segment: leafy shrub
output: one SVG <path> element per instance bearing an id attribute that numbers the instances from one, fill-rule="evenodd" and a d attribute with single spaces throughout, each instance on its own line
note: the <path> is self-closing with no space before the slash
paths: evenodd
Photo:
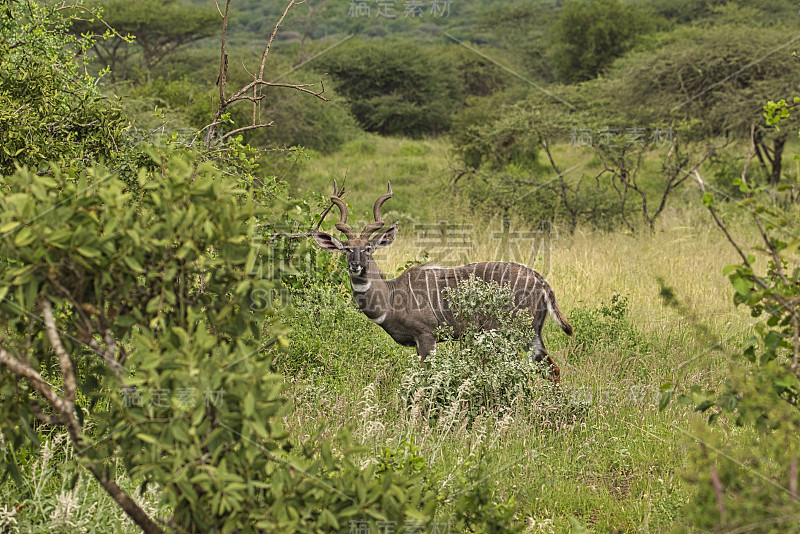
<path id="1" fill-rule="evenodd" d="M 788 201 L 783 207 L 775 200 L 783 194 L 797 195 L 798 183 L 779 189 L 754 186 L 743 173 L 735 182 L 745 198 L 737 203 L 737 208 L 748 215 L 760 236 L 757 251 L 767 260 L 759 262 L 736 239 L 717 211 L 714 195 L 704 190 L 703 201 L 714 220 L 739 255 L 740 262 L 724 268 L 732 286 L 734 304 L 747 306 L 753 318 L 760 318 L 755 327 L 755 334 L 736 352 L 730 354 L 730 367 L 724 385 L 717 391 L 695 385 L 678 396 L 678 401 L 708 415 L 709 424 L 728 419 L 741 429 L 735 439 L 722 440 L 725 433 L 702 429 L 703 435 L 691 456 L 691 463 L 684 476 L 698 489 L 687 510 L 691 522 L 701 530 L 784 532 L 797 528 L 800 518 L 798 514 L 800 443 L 797 438 L 800 431 L 800 259 L 799 253 L 800 209 Z M 683 376 L 662 386 L 671 395 Z M 777 122 L 775 106 L 767 106 L 767 119 Z"/>
<path id="2" fill-rule="evenodd" d="M 565 112 L 553 112 L 552 104 L 538 98 L 530 98 L 524 103 L 508 104 L 514 97 L 512 92 L 484 98 L 470 98 L 466 107 L 454 116 L 454 127 L 450 136 L 456 153 L 467 169 L 457 178 L 458 191 L 468 199 L 474 211 L 490 214 L 501 213 L 504 218 L 518 217 L 537 226 L 547 222 L 563 223 L 572 231 L 582 222 L 605 230 L 611 230 L 622 221 L 622 203 L 610 180 L 601 180 L 596 171 L 579 175 L 566 172 L 566 164 L 549 146 L 569 134 L 569 126 L 578 119 Z"/>
<path id="3" fill-rule="evenodd" d="M 122 143 L 122 132 L 126 125 L 125 117 L 118 105 L 102 96 L 96 84 L 98 80 L 83 72 L 83 65 L 76 60 L 75 49 L 82 50 L 91 46 L 91 40 L 69 36 L 65 31 L 70 23 L 68 10 L 41 2 L 24 2 L 8 1 L 0 16 L 0 175 L 13 173 L 17 165 L 45 170 L 48 161 L 63 161 L 71 165 L 82 166 L 92 160 L 111 157 Z"/>
<path id="4" fill-rule="evenodd" d="M 517 398 L 539 396 L 549 387 L 541 380 L 546 371 L 543 365 L 533 361 L 529 354 L 529 345 L 535 336 L 529 314 L 525 311 L 511 312 L 513 299 L 509 288 L 471 278 L 446 291 L 446 298 L 454 312 L 456 320 L 463 325 L 463 331 L 457 339 L 438 344 L 436 353 L 429 355 L 425 364 L 420 364 L 416 356 L 410 358 L 410 368 L 401 385 L 401 396 L 409 404 L 413 404 L 430 413 L 435 419 L 436 414 L 456 406 L 460 412 L 473 417 L 486 410 L 507 410 Z M 496 329 L 484 331 L 483 327 L 490 324 L 497 325 Z M 448 335 L 453 332 L 444 328 L 439 334 Z"/>
<path id="5" fill-rule="evenodd" d="M 653 351 L 652 343 L 639 332 L 629 319 L 628 298 L 616 293 L 611 298 L 608 304 L 602 303 L 594 309 L 583 307 L 576 307 L 571 310 L 569 316 L 569 321 L 573 326 L 575 334 L 570 342 L 569 357 L 573 362 L 578 362 L 585 358 L 601 353 L 612 351 L 619 353 L 623 357 L 649 353 Z"/>
<path id="6" fill-rule="evenodd" d="M 561 80 L 570 83 L 591 79 L 608 67 L 611 62 L 633 46 L 639 36 L 652 30 L 654 26 L 650 17 L 636 5 L 625 3 L 621 0 L 569 0 L 564 5 L 553 29 L 553 46 L 554 66 Z"/>
<path id="7" fill-rule="evenodd" d="M 459 488 L 453 501 L 453 519 L 457 532 L 496 532 L 513 533 L 522 532 L 525 526 L 522 522 L 514 521 L 515 517 L 516 504 L 513 498 L 503 499 L 492 485 L 487 483 L 491 473 L 482 455 L 477 458 L 475 467 L 469 470 L 470 462 L 466 462 L 464 471 L 457 473 L 458 480 L 457 484 Z"/>
<path id="8" fill-rule="evenodd" d="M 399 135 L 418 136 L 446 131 L 449 127 L 451 115 L 462 99 L 458 76 L 451 63 L 417 44 L 407 41 L 360 41 L 354 40 L 313 62 L 321 71 L 328 72 L 336 83 L 336 90 L 347 99 L 352 113 L 363 129 L 387 135 Z"/>
<path id="9" fill-rule="evenodd" d="M 536 169 L 537 155 L 540 148 L 540 134 L 535 114 L 518 107 L 505 107 L 503 112 L 484 110 L 476 108 L 477 117 L 472 118 L 483 118 L 481 122 L 466 125 L 466 129 L 454 131 L 454 140 L 456 152 L 468 166 L 476 168 L 484 166 L 490 169 L 497 169 L 513 163 L 531 170 Z M 487 115 L 481 117 L 481 112 Z"/>
<path id="10" fill-rule="evenodd" d="M 268 93 L 262 104 L 270 113 L 270 120 L 274 120 L 273 126 L 248 132 L 245 137 L 252 146 L 275 148 L 282 148 L 298 145 L 324 153 L 329 153 L 338 149 L 341 145 L 355 137 L 359 130 L 355 120 L 345 102 L 326 86 L 325 97 L 333 98 L 331 102 L 326 102 L 297 91 L 287 90 L 280 92 L 272 91 Z M 236 117 L 237 124 L 245 124 L 252 119 L 246 115 L 252 112 L 244 107 L 236 113 L 240 115 Z"/>
<path id="11" fill-rule="evenodd" d="M 261 250 L 255 237 L 255 220 L 268 221 L 276 215 L 254 192 L 242 187 L 238 175 L 225 173 L 189 152 L 153 153 L 153 166 L 138 171 L 141 190 L 134 196 L 116 175 L 96 166 L 69 179 L 53 168 L 53 177 L 38 176 L 24 169 L 4 179 L 8 193 L 0 198 L 0 224 L 5 232 L 1 244 L 0 322 L 5 333 L 0 352 L 0 427 L 3 437 L 2 467 L 21 486 L 19 468 L 11 451 L 37 440 L 37 428 L 66 426 L 79 461 L 66 467 L 75 474 L 86 468 L 145 532 L 161 532 L 158 515 L 181 531 L 248 530 L 307 532 L 338 530 L 351 518 L 403 521 L 411 510 L 417 515 L 429 515 L 435 502 L 423 495 L 415 475 L 389 471 L 376 476 L 374 465 L 360 470 L 353 445 L 347 435 L 313 445 L 293 441 L 282 428 L 281 417 L 287 409 L 282 377 L 271 372 L 271 347 L 285 345 L 284 331 L 271 318 L 277 311 L 272 307 L 256 310 L 251 308 L 253 293 L 276 290 L 278 281 L 252 275 Z M 115 460 L 135 482 L 159 488 L 160 508 L 155 512 L 143 510 L 116 483 Z"/>

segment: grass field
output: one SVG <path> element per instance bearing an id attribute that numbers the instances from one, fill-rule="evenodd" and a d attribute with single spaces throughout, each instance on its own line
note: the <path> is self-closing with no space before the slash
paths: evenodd
<path id="1" fill-rule="evenodd" d="M 667 381 L 716 387 L 723 381 L 730 351 L 750 335 L 752 318 L 733 306 L 729 284 L 720 271 L 737 258 L 701 205 L 682 202 L 668 208 L 653 233 L 605 232 L 581 227 L 573 234 L 512 225 L 514 239 L 497 235 L 503 226 L 489 214 L 467 214 L 445 193 L 450 167 L 446 143 L 434 140 L 411 141 L 363 137 L 332 156 L 314 156 L 291 182 L 293 191 L 329 191 L 332 179 L 346 176 L 355 221 L 364 216 L 390 179 L 396 196 L 385 207 L 386 219 L 400 219 L 402 227 L 396 243 L 376 257 L 390 276 L 411 260 L 420 260 L 428 242 L 421 241 L 414 225 L 445 220 L 459 221 L 457 254 L 451 254 L 454 242 L 429 249 L 431 262 L 517 260 L 543 272 L 556 292 L 560 307 L 575 327 L 575 336 L 569 339 L 549 320 L 543 337 L 562 370 L 562 389 L 554 394 L 542 383 L 542 394 L 501 414 L 486 413 L 471 421 L 455 409 L 437 421 L 405 404 L 398 393 L 404 376 L 417 359 L 412 349 L 400 347 L 351 305 L 347 284 L 340 284 L 324 294 L 307 293 L 284 320 L 293 327 L 289 352 L 276 360 L 279 367 L 293 370 L 287 377 L 287 394 L 295 404 L 285 424 L 298 441 L 317 439 L 349 427 L 366 448 L 362 461 L 369 462 L 386 450 L 420 458 L 443 496 L 457 490 L 461 472 L 474 473 L 472 483 L 488 486 L 496 503 L 513 507 L 516 522 L 531 532 L 690 532 L 683 510 L 695 491 L 685 480 L 688 453 L 704 430 L 703 416 L 675 402 L 659 412 L 659 387 Z M 62 459 L 49 458 L 30 463 L 31 495 L 12 524 L 7 518 L 14 497 L 0 490 L 0 527 L 24 532 L 135 531 L 94 483 L 84 476 L 73 491 L 51 472 Z M 716 429 L 725 439 L 736 440 L 742 431 L 722 422 Z M 681 307 L 668 306 L 661 296 L 662 286 L 670 286 Z M 436 521 L 448 525 L 450 509 L 446 498 Z M 150 507 L 156 506 L 157 490 L 139 498 Z M 90 518 L 81 502 L 97 499 Z"/>
<path id="2" fill-rule="evenodd" d="M 397 394 L 405 369 L 415 357 L 412 350 L 396 346 L 384 332 L 347 303 L 347 287 L 311 319 L 298 314 L 294 350 L 316 360 L 304 380 L 291 389 L 297 407 L 289 421 L 295 434 L 311 433 L 322 422 L 325 434 L 350 425 L 374 453 L 412 443 L 445 485 L 458 467 L 480 458 L 488 467 L 481 482 L 496 488 L 499 501 L 515 501 L 518 519 L 532 532 L 571 532 L 584 527 L 601 532 L 656 532 L 688 530 L 681 511 L 692 495 L 683 478 L 687 453 L 704 418 L 672 402 L 666 410 L 658 411 L 659 385 L 671 380 L 714 387 L 722 382 L 730 350 L 751 334 L 751 320 L 746 312 L 733 306 L 729 282 L 721 274 L 723 267 L 736 261 L 735 254 L 700 204 L 670 206 L 653 233 L 603 232 L 580 228 L 574 233 L 537 234 L 533 248 L 498 238 L 499 220 L 456 215 L 469 246 L 438 247 L 445 261 L 517 260 L 544 272 L 577 332 L 571 340 L 549 321 L 544 336 L 562 371 L 563 399 L 546 396 L 505 416 L 488 415 L 471 424 L 458 414 L 437 424 L 405 409 Z M 453 213 L 453 208 L 440 204 L 448 166 L 445 148 L 439 143 L 372 139 L 377 146 L 366 167 L 357 167 L 358 157 L 347 152 L 312 162 L 302 173 L 299 187 L 325 191 L 332 178 L 348 175 L 355 215 L 364 216 L 387 179 L 393 182 L 392 208 L 401 214 L 409 210 L 425 221 Z M 386 273 L 394 273 L 410 260 L 419 259 L 423 246 L 413 229 L 401 227 L 399 238 L 377 259 Z M 623 320 L 611 320 L 599 310 L 609 307 L 615 293 L 627 299 Z M 660 296 L 661 284 L 671 287 L 682 311 L 667 305 Z M 739 430 L 723 429 L 732 439 Z M 432 253 L 430 261 L 443 260 Z M 517 227 L 516 231 L 539 231 Z"/>

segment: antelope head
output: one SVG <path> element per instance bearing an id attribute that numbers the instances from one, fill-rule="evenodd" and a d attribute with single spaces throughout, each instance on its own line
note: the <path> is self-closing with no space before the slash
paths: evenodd
<path id="1" fill-rule="evenodd" d="M 322 215 L 320 222 L 312 235 L 319 246 L 327 251 L 343 253 L 347 256 L 348 268 L 351 276 L 362 277 L 366 275 L 375 250 L 386 247 L 392 243 L 396 236 L 398 229 L 397 221 L 385 231 L 381 231 L 385 224 L 381 217 L 380 211 L 384 202 L 393 196 L 391 186 L 388 182 L 388 192 L 377 199 L 373 208 L 374 222 L 370 223 L 358 234 L 347 224 L 348 213 L 346 204 L 341 198 L 345 189 L 340 190 L 334 180 L 334 194 L 330 197 L 331 203 Z M 330 210 L 335 204 L 340 210 L 340 219 L 334 226 L 345 235 L 346 241 L 342 241 L 330 235 L 319 231 L 319 225 Z"/>

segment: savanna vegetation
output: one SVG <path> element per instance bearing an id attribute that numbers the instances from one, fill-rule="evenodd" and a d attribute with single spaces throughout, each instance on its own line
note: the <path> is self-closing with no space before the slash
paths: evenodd
<path id="1" fill-rule="evenodd" d="M 800 527 L 800 243 L 798 6 L 790 0 L 495 0 L 487 2 L 229 1 L 5 0 L 0 9 L 0 532 L 788 532 Z M 421 364 L 413 348 L 401 347 L 354 306 L 345 261 L 313 245 L 314 228 L 335 232 L 332 220 L 320 221 L 335 179 L 344 186 L 354 226 L 390 182 L 394 194 L 380 213 L 401 226 L 395 243 L 375 255 L 387 278 L 423 262 L 520 261 L 546 276 L 575 332 L 570 338 L 548 320 L 543 337 L 562 374 L 558 386 L 526 355 L 532 329 L 524 315 L 508 314 L 508 292 L 472 279 L 447 296 L 468 322 L 478 314 L 504 326 L 489 332 L 470 327 Z"/>

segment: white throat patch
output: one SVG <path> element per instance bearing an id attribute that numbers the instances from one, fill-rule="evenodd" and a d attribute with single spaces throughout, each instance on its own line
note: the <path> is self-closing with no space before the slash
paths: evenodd
<path id="1" fill-rule="evenodd" d="M 368 280 L 367 282 L 363 284 L 359 284 L 352 281 L 351 282 L 352 290 L 355 292 L 366 292 L 371 286 L 372 280 Z"/>
<path id="2" fill-rule="evenodd" d="M 386 317 L 387 314 L 385 313 L 380 316 L 374 319 L 370 319 L 374 322 L 379 325 L 383 323 L 385 321 Z"/>

